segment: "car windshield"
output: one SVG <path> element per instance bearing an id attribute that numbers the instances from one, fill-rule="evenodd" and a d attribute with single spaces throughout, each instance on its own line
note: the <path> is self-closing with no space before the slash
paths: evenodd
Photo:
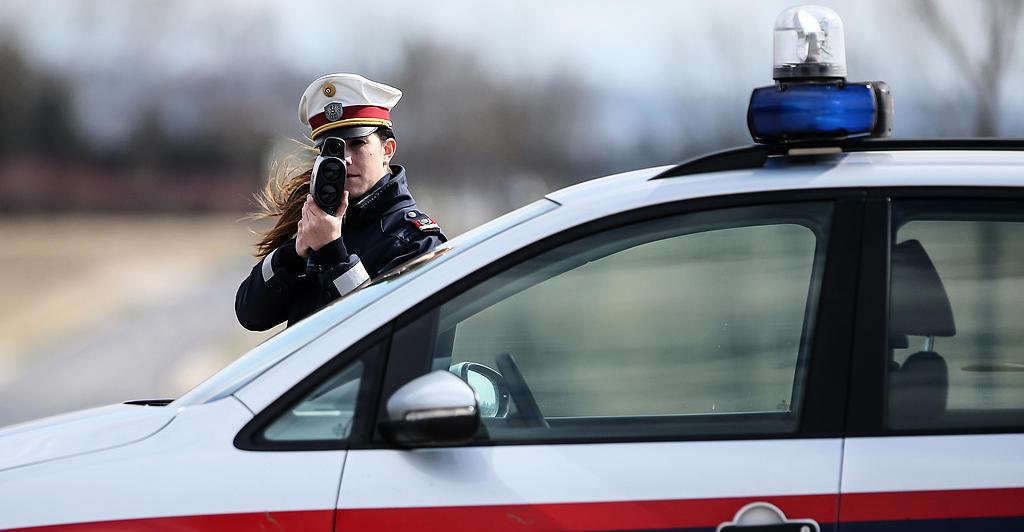
<path id="1" fill-rule="evenodd" d="M 420 275 L 464 251 L 508 229 L 556 208 L 559 204 L 547 199 L 541 199 L 460 235 L 432 252 L 417 258 L 396 269 L 382 275 L 373 281 L 339 299 L 312 315 L 294 324 L 256 347 L 169 405 L 181 407 L 209 402 L 228 396 L 303 346 L 311 342 L 337 324 L 347 319 L 370 304 L 406 284 Z"/>

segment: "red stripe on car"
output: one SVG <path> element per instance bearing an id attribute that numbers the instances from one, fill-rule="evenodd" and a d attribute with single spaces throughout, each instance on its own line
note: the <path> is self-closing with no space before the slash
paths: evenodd
<path id="1" fill-rule="evenodd" d="M 452 532 L 500 531 L 504 530 L 531 531 L 561 530 L 578 531 L 713 527 L 732 520 L 739 509 L 750 502 L 767 502 L 781 508 L 789 519 L 813 519 L 821 524 L 836 523 L 836 495 L 809 495 L 674 500 L 465 506 L 353 509 L 267 512 L 145 518 L 43 526 L 15 529 L 19 531 L 46 532 L 123 532 L 139 530 L 172 530 L 176 532 L 200 532 L 220 530 L 330 530 L 333 521 L 335 531 L 370 530 L 408 531 L 441 530 Z M 911 521 L 1024 516 L 1024 488 L 843 494 L 840 522 Z"/>
<path id="2" fill-rule="evenodd" d="M 261 530 L 330 531 L 334 512 L 330 510 L 312 510 L 310 511 L 292 511 L 201 515 L 129 519 L 43 526 L 14 529 L 14 531 L 49 532 L 122 532 L 146 530 L 154 530 L 180 532 L 199 532 L 233 530 Z"/>
<path id="3" fill-rule="evenodd" d="M 1006 488 L 1000 489 L 956 490 L 843 494 L 841 500 L 840 522 L 952 519 L 1024 516 L 1024 488 Z"/>
<path id="4" fill-rule="evenodd" d="M 411 531 L 416 530 L 445 530 L 451 532 L 467 532 L 515 530 L 520 531 L 584 531 L 703 527 L 713 527 L 733 519 L 739 509 L 750 502 L 763 501 L 779 506 L 789 518 L 810 518 L 822 523 L 835 522 L 836 495 L 801 495 L 795 496 L 727 498 L 716 499 L 540 504 L 362 509 L 338 510 L 336 531 L 365 530 Z"/>

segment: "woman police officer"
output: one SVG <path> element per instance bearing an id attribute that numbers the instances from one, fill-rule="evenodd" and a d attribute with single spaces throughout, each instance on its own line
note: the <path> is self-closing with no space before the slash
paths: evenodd
<path id="1" fill-rule="evenodd" d="M 430 250 L 446 240 L 437 223 L 418 209 L 409 191 L 404 167 L 389 164 L 397 149 L 389 113 L 403 94 L 397 89 L 351 73 L 326 75 L 314 81 L 305 91 L 299 103 L 299 119 L 311 128 L 311 137 L 318 148 L 330 137 L 345 139 L 347 174 L 342 200 L 335 215 L 327 214 L 310 196 L 311 164 L 306 163 L 295 173 L 279 166 L 258 199 L 262 209 L 257 218 L 277 218 L 276 224 L 257 242 L 257 257 L 261 258 L 238 289 L 234 310 L 241 325 L 250 330 L 266 330 L 284 321 L 292 324 L 383 272 Z M 315 267 L 311 270 L 306 266 L 309 258 Z"/>

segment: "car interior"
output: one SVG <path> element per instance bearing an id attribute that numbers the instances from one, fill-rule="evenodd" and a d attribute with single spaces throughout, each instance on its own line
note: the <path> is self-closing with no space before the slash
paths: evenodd
<path id="1" fill-rule="evenodd" d="M 934 350 L 934 337 L 954 337 L 956 330 L 951 305 L 944 286 L 932 261 L 918 240 L 908 240 L 895 246 L 892 257 L 890 314 L 890 383 L 889 404 L 890 424 L 902 427 L 933 424 L 936 418 L 945 414 L 949 390 L 949 371 L 944 358 Z M 908 356 L 901 366 L 893 357 L 894 349 L 909 346 L 909 337 L 925 337 L 922 349 Z"/>
<path id="2" fill-rule="evenodd" d="M 735 433 L 739 427 L 752 434 L 778 431 L 796 424 L 793 412 L 718 413 L 652 416 L 637 416 L 563 417 L 544 415 L 517 363 L 515 352 L 495 352 L 490 359 L 484 355 L 477 362 L 494 365 L 486 368 L 498 377 L 493 380 L 500 385 L 510 404 L 502 409 L 500 415 L 487 416 L 487 429 L 492 431 L 533 429 L 540 438 L 549 429 L 592 431 L 597 427 L 610 433 L 633 434 L 640 427 L 670 433 L 682 430 L 696 434 Z M 538 283 L 540 279 L 551 278 L 593 261 L 647 242 L 726 227 L 752 225 L 750 218 L 688 226 L 685 230 L 670 224 L 661 231 L 652 231 L 649 225 L 630 238 L 621 238 L 587 250 L 584 254 L 557 255 L 532 275 L 502 285 L 482 298 L 459 308 L 458 312 L 435 317 L 435 340 L 431 347 L 433 369 L 451 369 L 452 352 L 457 324 L 476 313 Z M 826 237 L 818 221 L 791 214 L 786 216 L 759 214 L 758 222 L 765 224 L 797 224 L 812 230 L 820 241 Z M 823 256 L 817 256 L 813 268 L 813 279 L 819 279 Z M 800 360 L 806 356 L 801 345 Z M 813 324 L 809 321 L 804 324 L 805 330 Z M 807 297 L 813 297 L 814 287 Z M 793 395 L 801 393 L 798 388 Z M 796 371 L 802 371 L 802 364 Z M 685 426 L 679 425 L 685 419 Z"/>

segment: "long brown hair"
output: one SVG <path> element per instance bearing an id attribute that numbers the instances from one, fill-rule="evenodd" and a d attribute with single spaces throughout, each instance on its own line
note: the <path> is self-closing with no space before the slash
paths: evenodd
<path id="1" fill-rule="evenodd" d="M 255 220 L 278 218 L 274 226 L 262 236 L 256 244 L 256 258 L 262 258 L 289 241 L 297 232 L 297 225 L 301 218 L 301 210 L 309 190 L 312 167 L 316 158 L 320 153 L 318 148 L 303 142 L 291 140 L 291 149 L 271 165 L 270 176 L 262 190 L 253 195 L 259 211 L 250 214 L 247 218 Z M 394 130 L 383 126 L 372 132 L 383 142 L 390 138 L 395 138 Z"/>
<path id="2" fill-rule="evenodd" d="M 314 147 L 298 141 L 292 141 L 293 145 L 288 153 L 278 159 L 271 165 L 270 174 L 267 182 L 262 189 L 253 195 L 258 210 L 248 216 L 249 219 L 258 220 L 277 218 L 275 225 L 269 230 L 262 234 L 256 246 L 256 258 L 262 258 L 286 243 L 297 231 L 297 225 L 301 217 L 301 210 L 309 190 L 309 185 L 313 162 L 320 151 Z"/>

